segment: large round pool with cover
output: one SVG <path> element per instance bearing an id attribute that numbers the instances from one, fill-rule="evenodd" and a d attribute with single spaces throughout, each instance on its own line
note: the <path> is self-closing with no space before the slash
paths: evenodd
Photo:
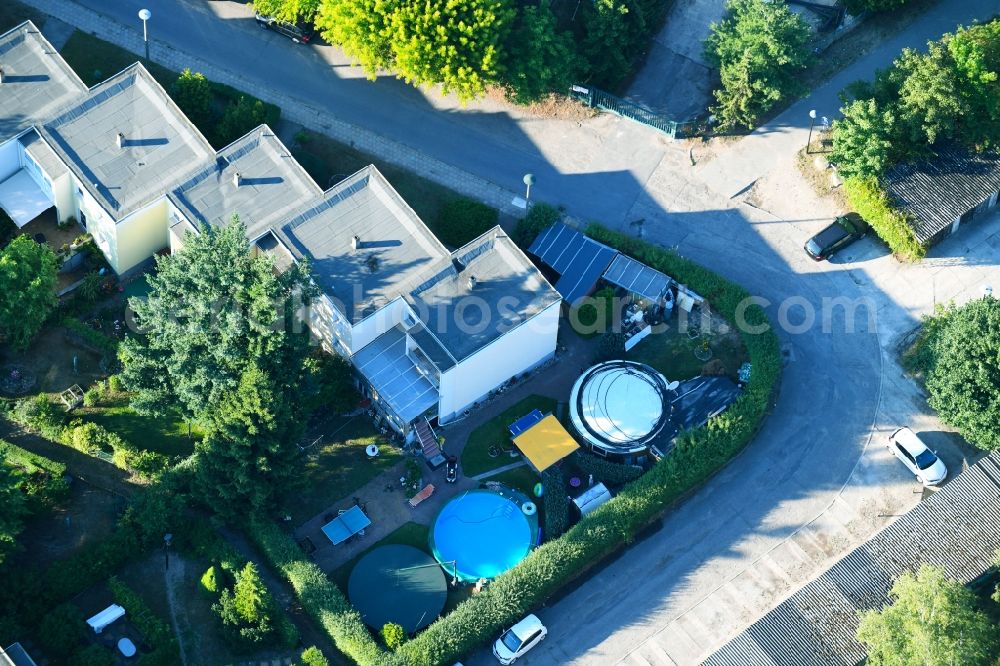
<path id="1" fill-rule="evenodd" d="M 352 570 L 348 584 L 348 595 L 353 606 L 358 610 L 366 624 L 376 630 L 391 622 L 401 625 L 407 633 L 412 633 L 428 625 L 440 615 L 447 599 L 447 582 L 440 565 L 429 555 L 411 546 L 403 545 L 385 545 L 374 549 L 359 560 Z"/>

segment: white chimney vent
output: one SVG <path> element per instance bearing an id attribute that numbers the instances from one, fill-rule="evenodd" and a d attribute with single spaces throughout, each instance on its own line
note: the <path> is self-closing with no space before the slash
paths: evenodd
<path id="1" fill-rule="evenodd" d="M 119 149 L 123 148 L 125 141 L 125 135 L 121 132 L 116 133 L 116 144 Z"/>
<path id="2" fill-rule="evenodd" d="M 233 175 L 233 185 L 237 188 L 241 186 L 242 182 L 242 177 L 241 173 L 237 171 Z"/>
<path id="3" fill-rule="evenodd" d="M 477 284 L 477 280 L 475 276 L 470 276 L 468 279 L 468 285 L 470 290 L 475 288 Z"/>
<path id="4" fill-rule="evenodd" d="M 361 243 L 361 239 L 358 235 L 354 235 L 352 238 L 352 249 L 356 251 L 360 248 Z"/>
<path id="5" fill-rule="evenodd" d="M 4 71 L 2 67 L 0 67 L 0 83 L 1 85 L 4 81 Z"/>

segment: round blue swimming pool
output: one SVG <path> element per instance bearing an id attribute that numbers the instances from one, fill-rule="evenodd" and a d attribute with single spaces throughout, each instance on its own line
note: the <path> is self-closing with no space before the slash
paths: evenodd
<path id="1" fill-rule="evenodd" d="M 458 579 L 464 582 L 476 581 L 481 578 L 491 579 L 516 565 L 528 554 L 532 542 L 531 528 L 519 505 L 507 498 L 489 490 L 473 490 L 454 498 L 444 506 L 436 519 L 430 534 L 431 551 L 448 573 L 457 573 Z"/>

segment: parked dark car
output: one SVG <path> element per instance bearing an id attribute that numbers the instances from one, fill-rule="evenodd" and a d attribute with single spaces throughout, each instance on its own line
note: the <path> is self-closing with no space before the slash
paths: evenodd
<path id="1" fill-rule="evenodd" d="M 279 20 L 273 17 L 255 13 L 255 20 L 260 28 L 272 30 L 289 38 L 296 43 L 308 43 L 312 37 L 312 31 L 309 27 L 301 26 L 291 23 Z"/>
<path id="2" fill-rule="evenodd" d="M 866 235 L 868 228 L 867 223 L 856 213 L 849 213 L 839 217 L 831 224 L 807 241 L 804 247 L 806 253 L 816 261 L 828 259 L 840 250 Z"/>

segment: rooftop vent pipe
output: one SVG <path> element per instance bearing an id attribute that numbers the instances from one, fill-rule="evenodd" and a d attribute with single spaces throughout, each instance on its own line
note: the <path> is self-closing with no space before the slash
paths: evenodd
<path id="1" fill-rule="evenodd" d="M 241 186 L 242 182 L 242 178 L 241 173 L 237 171 L 233 175 L 233 185 L 237 188 Z"/>
<path id="2" fill-rule="evenodd" d="M 125 135 L 121 132 L 116 133 L 116 144 L 119 149 L 123 148 L 125 141 Z"/>

